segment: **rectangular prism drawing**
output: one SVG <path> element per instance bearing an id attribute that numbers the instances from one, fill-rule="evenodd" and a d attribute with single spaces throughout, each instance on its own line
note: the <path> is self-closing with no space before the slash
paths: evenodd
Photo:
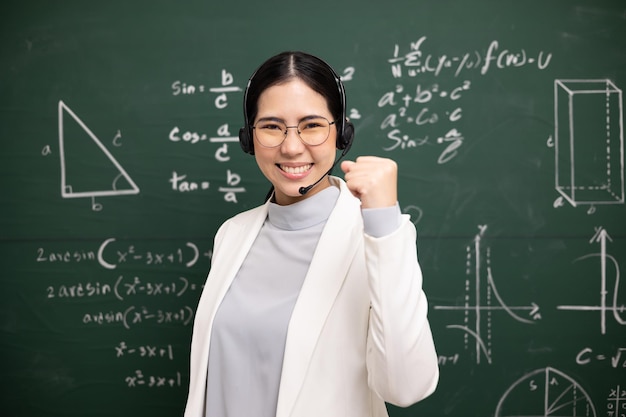
<path id="1" fill-rule="evenodd" d="M 622 92 L 611 80 L 555 80 L 554 88 L 555 102 L 555 188 L 574 207 L 580 204 L 624 204 L 624 149 Z"/>

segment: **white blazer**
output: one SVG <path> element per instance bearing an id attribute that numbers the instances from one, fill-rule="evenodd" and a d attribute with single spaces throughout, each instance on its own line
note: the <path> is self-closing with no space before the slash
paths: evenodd
<path id="1" fill-rule="evenodd" d="M 330 181 L 342 191 L 323 231 L 289 323 L 276 413 L 276 417 L 387 417 L 385 401 L 400 406 L 408 406 L 430 395 L 437 385 L 439 374 L 437 357 L 427 317 L 427 300 L 422 288 L 422 274 L 417 260 L 415 228 L 407 215 L 403 215 L 401 227 L 389 236 L 374 238 L 364 234 L 359 200 L 354 197 L 341 179 L 332 176 Z M 185 417 L 204 417 L 205 396 L 209 348 L 212 324 L 219 305 L 267 217 L 267 204 L 239 214 L 225 222 L 216 233 L 211 268 L 196 312 L 191 349 L 190 382 Z"/>

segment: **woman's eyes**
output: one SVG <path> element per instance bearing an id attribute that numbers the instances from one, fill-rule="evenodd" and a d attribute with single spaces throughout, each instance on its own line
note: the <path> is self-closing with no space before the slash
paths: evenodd
<path id="1" fill-rule="evenodd" d="M 284 131 L 284 127 L 280 124 L 276 123 L 262 123 L 260 127 L 261 129 L 272 130 L 277 130 Z"/>
<path id="2" fill-rule="evenodd" d="M 301 128 L 302 130 L 307 129 L 311 129 L 321 127 L 321 124 L 314 122 L 308 122 L 303 124 L 302 123 Z"/>

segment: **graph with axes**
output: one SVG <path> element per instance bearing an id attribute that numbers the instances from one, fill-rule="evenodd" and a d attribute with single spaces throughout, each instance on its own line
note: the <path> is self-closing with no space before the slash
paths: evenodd
<path id="1" fill-rule="evenodd" d="M 598 273 L 600 284 L 598 289 L 599 291 L 598 304 L 592 305 L 558 305 L 557 309 L 564 310 L 590 312 L 600 312 L 600 332 L 604 335 L 607 331 L 607 317 L 610 313 L 615 321 L 620 325 L 626 325 L 626 320 L 623 316 L 626 312 L 625 300 L 619 300 L 620 288 L 620 271 L 619 264 L 614 256 L 609 253 L 607 246 L 612 240 L 607 231 L 601 227 L 597 227 L 595 233 L 588 243 L 599 245 L 599 251 L 590 253 L 582 256 L 574 260 L 574 262 L 582 262 L 594 259 L 599 259 L 599 269 Z M 612 289 L 609 285 L 612 277 Z"/>
<path id="2" fill-rule="evenodd" d="M 482 242 L 488 225 L 479 225 L 479 232 L 475 235 L 472 243 L 466 246 L 465 287 L 464 301 L 463 305 L 435 305 L 434 310 L 455 310 L 463 312 L 463 323 L 446 325 L 447 329 L 455 329 L 464 332 L 464 343 L 466 348 L 472 346 L 475 351 L 476 361 L 479 365 L 483 356 L 490 365 L 492 362 L 492 352 L 491 323 L 493 314 L 497 312 L 504 312 L 514 320 L 527 324 L 532 324 L 541 319 L 540 306 L 533 302 L 520 306 L 511 306 L 506 303 L 497 288 L 491 263 L 492 248 Z"/>

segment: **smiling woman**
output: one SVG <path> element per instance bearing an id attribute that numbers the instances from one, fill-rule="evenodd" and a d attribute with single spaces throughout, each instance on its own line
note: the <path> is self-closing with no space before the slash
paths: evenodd
<path id="1" fill-rule="evenodd" d="M 216 235 L 211 269 L 195 316 L 186 417 L 263 416 L 296 417 L 340 415 L 344 417 L 387 416 L 385 402 L 408 407 L 434 392 L 438 379 L 438 363 L 427 315 L 427 303 L 417 256 L 415 228 L 408 215 L 401 215 L 397 198 L 397 165 L 393 160 L 365 155 L 341 164 L 346 181 L 329 174 L 351 146 L 355 130 L 345 115 L 345 90 L 335 71 L 319 58 L 300 52 L 286 52 L 270 58 L 252 75 L 244 96 L 245 124 L 239 135 L 242 149 L 255 157 L 261 172 L 274 186 L 265 204 L 226 220 Z"/>
<path id="2" fill-rule="evenodd" d="M 259 96 L 257 116 L 253 128 L 256 161 L 263 173 L 273 185 L 275 191 L 274 198 L 278 204 L 285 205 L 310 197 L 331 185 L 328 178 L 320 182 L 307 193 L 301 196 L 299 190 L 319 178 L 324 177 L 333 165 L 335 154 L 337 130 L 331 128 L 328 119 L 333 119 L 324 96 L 316 92 L 300 79 L 296 78 L 270 87 Z M 309 123 L 314 119 L 318 120 L 317 125 Z M 306 142 L 304 138 L 315 141 L 315 143 Z"/>

